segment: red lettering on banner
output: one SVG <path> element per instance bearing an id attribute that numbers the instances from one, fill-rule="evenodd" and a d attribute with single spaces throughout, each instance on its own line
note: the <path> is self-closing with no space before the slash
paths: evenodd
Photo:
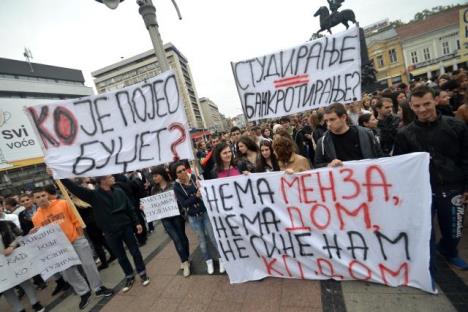
<path id="1" fill-rule="evenodd" d="M 318 275 L 323 275 L 332 278 L 344 279 L 345 278 L 341 275 L 339 275 L 335 274 L 333 264 L 329 260 L 321 258 L 319 258 L 315 261 L 317 262 L 318 272 L 314 272 Z M 326 274 L 323 269 L 322 264 L 324 264 L 328 267 L 330 274 Z"/>
<path id="2" fill-rule="evenodd" d="M 281 273 L 281 272 L 277 270 L 273 267 L 274 265 L 277 261 L 278 260 L 274 258 L 271 260 L 270 261 L 268 260 L 263 256 L 262 255 L 262 259 L 265 266 L 269 275 L 273 276 L 273 271 L 277 273 L 278 275 L 283 276 L 285 275 Z"/>
<path id="3" fill-rule="evenodd" d="M 354 260 L 350 262 L 348 266 L 348 270 L 351 277 L 356 280 L 367 281 L 372 278 L 372 271 L 364 264 L 356 260 Z M 367 277 L 365 278 L 360 278 L 357 276 L 356 276 L 354 272 L 354 268 L 352 268 L 356 265 L 360 265 L 363 268 L 367 270 Z"/>
<path id="4" fill-rule="evenodd" d="M 357 217 L 359 213 L 362 209 L 364 216 L 364 222 L 367 229 L 371 228 L 372 225 L 371 222 L 369 210 L 369 207 L 367 203 L 364 203 L 354 210 L 351 211 L 339 203 L 335 203 L 335 205 L 337 213 L 340 223 L 340 230 L 343 230 L 345 227 L 345 223 L 343 219 L 343 212 L 352 217 Z"/>
<path id="5" fill-rule="evenodd" d="M 283 262 L 287 272 L 289 276 L 290 277 L 294 277 L 289 269 L 289 267 L 287 261 L 288 258 L 291 259 L 297 263 L 299 270 L 300 274 L 300 278 L 303 279 L 304 279 L 304 274 L 303 270 L 302 265 L 300 262 L 295 259 L 292 258 L 288 255 L 282 255 Z"/>
<path id="6" fill-rule="evenodd" d="M 48 142 L 57 147 L 57 146 L 61 145 L 59 143 L 43 124 L 46 120 L 48 116 L 48 110 L 49 112 L 48 106 L 42 106 L 40 112 L 40 114 L 38 115 L 35 108 L 31 107 L 28 108 L 28 112 L 29 111 L 36 126 L 43 142 L 45 148 L 47 149 L 48 147 Z"/>
<path id="7" fill-rule="evenodd" d="M 388 183 L 384 172 L 380 167 L 376 165 L 371 165 L 366 170 L 366 183 L 362 184 L 367 188 L 367 193 L 368 201 L 371 202 L 374 200 L 373 188 L 383 188 L 384 194 L 384 201 L 388 201 L 390 197 L 389 194 L 389 189 L 393 185 Z M 374 171 L 379 176 L 380 180 L 375 182 L 373 179 L 373 175 Z"/>
<path id="8" fill-rule="evenodd" d="M 382 279 L 384 283 L 384 284 L 388 286 L 388 282 L 386 278 L 386 272 L 390 274 L 391 276 L 396 277 L 399 275 L 401 270 L 404 270 L 404 274 L 403 276 L 404 280 L 403 285 L 406 286 L 408 285 L 409 275 L 409 271 L 408 264 L 409 263 L 405 262 L 398 268 L 397 272 L 390 269 L 383 264 L 379 264 L 379 267 Z"/>
<path id="9" fill-rule="evenodd" d="M 310 185 L 313 183 L 306 183 L 306 178 L 308 178 L 312 176 L 312 175 L 310 172 L 309 174 L 305 174 L 301 175 L 300 180 L 301 189 L 302 197 L 305 203 L 309 204 L 310 203 L 315 203 L 318 201 L 310 199 L 309 200 L 308 193 L 313 193 L 314 189 L 312 187 L 308 188 L 307 188 L 306 184 Z"/>
<path id="10" fill-rule="evenodd" d="M 360 185 L 357 180 L 353 179 L 354 171 L 350 168 L 343 168 L 339 170 L 341 175 L 341 173 L 346 173 L 346 175 L 343 180 L 343 182 L 351 183 L 354 187 L 354 191 L 355 192 L 350 195 L 343 195 L 342 198 L 346 200 L 354 199 L 354 198 L 358 197 L 361 191 L 361 189 Z"/>
<path id="11" fill-rule="evenodd" d="M 327 228 L 329 225 L 331 221 L 331 215 L 329 210 L 327 206 L 320 204 L 316 204 L 311 208 L 310 213 L 310 217 L 312 222 L 319 230 L 323 230 Z M 327 215 L 327 220 L 325 224 L 322 224 L 324 225 L 318 223 L 315 216 L 317 211 L 319 208 L 323 208 Z"/>
<path id="12" fill-rule="evenodd" d="M 330 185 L 328 186 L 324 186 L 322 182 L 321 176 L 321 172 L 317 172 L 317 180 L 318 186 L 320 190 L 321 198 L 322 202 L 326 202 L 326 197 L 325 193 L 326 191 L 330 191 L 332 195 L 332 200 L 336 202 L 336 194 L 334 178 L 333 171 L 329 170 L 328 173 Z"/>
<path id="13" fill-rule="evenodd" d="M 311 228 L 307 226 L 305 226 L 301 211 L 299 208 L 295 207 L 287 207 L 288 212 L 290 221 L 291 223 L 291 227 L 287 227 L 286 230 L 287 231 L 311 231 Z M 300 223 L 303 225 L 301 226 L 296 226 L 295 223 L 293 215 L 293 211 L 297 212 L 297 214 L 299 217 Z"/>
<path id="14" fill-rule="evenodd" d="M 72 145 L 76 137 L 78 128 L 78 123 L 74 115 L 71 111 L 66 108 L 61 106 L 57 106 L 54 110 L 53 114 L 54 118 L 54 129 L 57 136 L 62 144 L 68 145 Z"/>
<path id="15" fill-rule="evenodd" d="M 283 201 L 287 204 L 289 203 L 288 198 L 286 194 L 286 191 L 285 186 L 289 187 L 289 188 L 293 187 L 297 182 L 297 189 L 301 188 L 300 187 L 299 182 L 300 184 L 299 177 L 295 176 L 290 184 L 286 177 L 281 177 L 280 182 L 281 188 L 280 186 L 282 197 L 283 197 Z M 299 201 L 302 202 L 301 195 L 300 191 L 299 194 Z"/>

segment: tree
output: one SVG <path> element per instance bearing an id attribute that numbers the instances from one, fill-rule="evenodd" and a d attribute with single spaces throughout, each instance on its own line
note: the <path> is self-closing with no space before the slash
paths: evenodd
<path id="1" fill-rule="evenodd" d="M 436 6 L 429 10 L 430 9 L 424 9 L 423 11 L 416 13 L 414 17 L 410 22 L 415 22 L 424 20 L 430 16 L 431 16 L 437 13 L 441 12 L 457 7 L 459 7 L 459 5 L 448 5 L 444 6 Z"/>

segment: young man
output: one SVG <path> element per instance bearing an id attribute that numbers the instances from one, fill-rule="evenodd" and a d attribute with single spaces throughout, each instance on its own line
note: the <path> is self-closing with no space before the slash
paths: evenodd
<path id="1" fill-rule="evenodd" d="M 454 117 L 454 114 L 450 105 L 450 97 L 447 91 L 441 90 L 435 91 L 436 111 L 442 115 L 453 117 Z"/>
<path id="2" fill-rule="evenodd" d="M 5 200 L 5 207 L 9 212 L 18 216 L 19 216 L 20 213 L 26 209 L 23 206 L 19 205 L 17 199 L 13 198 L 15 197 L 10 197 Z"/>
<path id="3" fill-rule="evenodd" d="M 19 229 L 20 227 L 19 217 L 16 215 L 9 212 L 9 210 L 6 210 L 6 205 L 4 206 L 0 205 L 0 220 L 4 220 L 13 222 Z"/>
<path id="4" fill-rule="evenodd" d="M 438 114 L 433 90 L 425 86 L 414 88 L 410 100 L 410 106 L 416 115 L 417 119 L 399 131 L 396 137 L 394 155 L 404 154 L 414 152 L 430 152 L 430 180 L 433 194 L 432 207 L 433 217 L 437 212 L 438 220 L 441 231 L 441 239 L 437 246 L 438 251 L 447 258 L 449 262 L 459 269 L 468 270 L 468 264 L 458 256 L 457 246 L 462 236 L 463 222 L 465 206 L 468 202 L 468 131 L 464 123 L 454 118 Z M 433 236 L 431 247 L 434 247 L 434 234 Z"/>
<path id="5" fill-rule="evenodd" d="M 356 160 L 381 157 L 382 155 L 379 144 L 370 130 L 359 126 L 349 126 L 347 113 L 343 104 L 335 103 L 325 108 L 324 119 L 327 126 L 328 130 L 318 142 L 315 157 L 315 162 L 317 167 L 322 167 L 327 166 L 332 167 L 341 166 L 343 161 Z"/>
<path id="6" fill-rule="evenodd" d="M 241 131 L 239 127 L 232 127 L 230 131 L 231 148 L 233 153 L 233 155 L 237 155 L 238 149 L 237 145 L 241 136 Z"/>
<path id="7" fill-rule="evenodd" d="M 78 220 L 66 201 L 58 199 L 50 202 L 47 193 L 44 188 L 36 188 L 33 192 L 33 198 L 38 208 L 32 219 L 35 229 L 53 223 L 58 223 L 74 248 L 81 261 L 84 272 L 90 285 L 93 289 L 96 296 L 111 296 L 113 291 L 104 287 L 96 266 L 91 249 L 87 240 L 83 235 L 83 231 Z M 86 281 L 80 273 L 77 266 L 72 266 L 61 273 L 67 282 L 72 286 L 75 291 L 81 298 L 79 305 L 80 310 L 85 308 L 90 300 L 91 292 Z"/>
<path id="8" fill-rule="evenodd" d="M 113 253 L 117 258 L 120 265 L 126 276 L 126 282 L 122 291 L 126 292 L 130 290 L 134 283 L 135 277 L 135 273 L 126 254 L 123 244 L 124 242 L 133 258 L 137 272 L 141 279 L 143 286 L 147 286 L 151 282 L 147 275 L 145 265 L 134 234 L 132 229 L 136 228 L 138 233 L 142 232 L 142 226 L 139 222 L 132 203 L 123 190 L 114 187 L 115 181 L 113 176 L 110 175 L 106 176 L 96 177 L 97 188 L 94 190 L 82 187 L 67 179 L 61 181 L 69 191 L 79 198 L 92 206 L 96 224 L 100 227 L 104 234 L 106 240 Z"/>
<path id="9" fill-rule="evenodd" d="M 382 151 L 386 157 L 392 153 L 394 145 L 394 139 L 396 135 L 398 127 L 400 121 L 398 117 L 392 114 L 393 108 L 393 102 L 391 98 L 383 97 L 380 102 L 377 103 L 375 107 L 378 114 L 378 123 L 377 125 L 380 130 L 380 143 Z"/>

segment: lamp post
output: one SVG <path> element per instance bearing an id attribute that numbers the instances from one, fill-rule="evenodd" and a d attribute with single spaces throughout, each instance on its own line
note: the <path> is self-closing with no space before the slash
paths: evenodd
<path id="1" fill-rule="evenodd" d="M 164 48 L 162 40 L 159 32 L 158 25 L 156 18 L 156 9 L 151 0 L 137 0 L 137 4 L 139 5 L 139 12 L 143 19 L 150 35 L 156 57 L 157 57 L 161 72 L 164 72 L 170 69 L 169 64 L 166 57 Z M 122 0 L 95 0 L 98 2 L 103 3 L 108 7 L 112 9 L 116 9 Z M 171 0 L 175 8 L 180 19 L 182 19 L 177 5 L 175 0 Z"/>

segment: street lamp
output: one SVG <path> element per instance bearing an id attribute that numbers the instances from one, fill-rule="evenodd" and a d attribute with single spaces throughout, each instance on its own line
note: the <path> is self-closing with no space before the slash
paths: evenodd
<path id="1" fill-rule="evenodd" d="M 155 54 L 158 60 L 161 71 L 162 72 L 168 71 L 170 68 L 166 57 L 164 48 L 162 40 L 159 32 L 158 25 L 156 18 L 156 9 L 153 4 L 151 0 L 137 0 L 137 4 L 139 5 L 139 13 L 143 18 L 145 25 L 149 32 Z M 115 9 L 118 7 L 119 3 L 125 0 L 96 0 L 96 1 L 104 4 L 111 9 Z M 180 12 L 175 0 L 171 0 L 177 12 L 179 19 L 182 19 Z"/>

